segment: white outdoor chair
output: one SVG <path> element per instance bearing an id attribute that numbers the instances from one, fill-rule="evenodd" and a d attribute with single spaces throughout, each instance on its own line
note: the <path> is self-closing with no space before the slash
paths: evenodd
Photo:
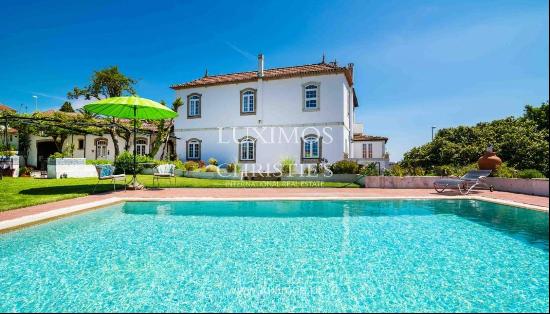
<path id="1" fill-rule="evenodd" d="M 155 180 L 157 183 L 157 187 L 161 188 L 160 187 L 160 179 L 168 179 L 171 184 L 173 178 L 173 183 L 175 187 L 176 182 L 175 167 L 175 165 L 171 164 L 162 164 L 164 165 L 159 165 L 154 169 L 153 178 L 153 187 L 155 184 Z"/>
<path id="2" fill-rule="evenodd" d="M 124 188 L 126 192 L 126 177 L 125 173 L 121 174 L 114 174 L 116 169 L 114 166 L 110 165 L 96 165 L 96 169 L 98 177 L 98 181 L 94 187 L 92 194 L 95 192 L 96 188 L 100 181 L 109 180 L 113 183 L 113 188 L 115 192 L 116 190 L 116 181 L 124 181 Z"/>

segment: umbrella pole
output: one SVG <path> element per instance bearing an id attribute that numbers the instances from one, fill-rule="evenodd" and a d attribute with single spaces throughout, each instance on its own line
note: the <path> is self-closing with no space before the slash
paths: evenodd
<path id="1" fill-rule="evenodd" d="M 137 109 L 135 105 L 133 109 L 134 111 L 134 118 L 133 139 L 133 178 L 131 182 L 128 187 L 129 189 L 138 190 L 143 188 L 143 185 L 138 182 L 137 179 L 137 162 L 136 158 L 137 150 L 136 146 L 137 142 L 136 138 L 137 136 L 137 122 L 136 111 Z"/>

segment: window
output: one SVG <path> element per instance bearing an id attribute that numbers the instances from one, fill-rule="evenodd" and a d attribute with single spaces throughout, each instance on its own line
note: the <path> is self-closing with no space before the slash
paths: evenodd
<path id="1" fill-rule="evenodd" d="M 239 161 L 242 162 L 255 162 L 256 152 L 255 153 L 256 147 L 256 141 L 254 138 L 248 137 L 244 137 L 246 138 L 242 138 L 239 142 Z"/>
<path id="2" fill-rule="evenodd" d="M 368 158 L 373 158 L 373 145 L 374 144 L 370 143 L 368 145 Z"/>
<path id="3" fill-rule="evenodd" d="M 108 143 L 107 139 L 106 139 L 100 138 L 102 139 L 96 139 L 96 159 L 99 159 L 107 157 L 108 153 L 107 147 Z"/>
<path id="4" fill-rule="evenodd" d="M 303 109 L 304 111 L 313 110 L 318 110 L 319 108 L 319 83 L 306 83 L 308 84 L 304 84 L 304 93 L 303 91 L 304 98 Z"/>
<path id="5" fill-rule="evenodd" d="M 318 162 L 321 158 L 321 138 L 315 135 L 308 135 L 302 139 L 302 162 Z"/>
<path id="6" fill-rule="evenodd" d="M 256 90 L 252 89 L 246 89 L 242 91 L 241 92 L 241 115 L 255 114 L 256 112 Z"/>
<path id="7" fill-rule="evenodd" d="M 364 143 L 362 145 L 362 158 L 365 159 L 366 159 L 368 155 L 367 154 L 367 145 L 368 144 Z"/>
<path id="8" fill-rule="evenodd" d="M 137 139 L 136 140 L 136 154 L 139 155 L 146 155 L 147 140 L 143 138 L 139 138 Z"/>
<path id="9" fill-rule="evenodd" d="M 79 139 L 78 142 L 78 150 L 83 150 L 84 148 L 84 139 Z"/>
<path id="10" fill-rule="evenodd" d="M 199 94 L 192 94 L 188 96 L 188 118 L 197 118 L 201 116 L 201 95 Z"/>
<path id="11" fill-rule="evenodd" d="M 191 139 L 187 141 L 187 159 L 190 160 L 200 160 L 201 152 L 201 141 L 197 139 Z"/>

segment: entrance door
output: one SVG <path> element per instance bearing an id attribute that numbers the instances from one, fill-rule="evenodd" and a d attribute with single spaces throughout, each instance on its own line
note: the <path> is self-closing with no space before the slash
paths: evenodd
<path id="1" fill-rule="evenodd" d="M 36 143 L 37 153 L 37 163 L 36 165 L 39 170 L 46 171 L 47 169 L 47 161 L 50 155 L 54 154 L 54 153 L 58 152 L 58 150 L 54 142 L 52 141 L 41 141 L 43 142 L 38 142 Z"/>

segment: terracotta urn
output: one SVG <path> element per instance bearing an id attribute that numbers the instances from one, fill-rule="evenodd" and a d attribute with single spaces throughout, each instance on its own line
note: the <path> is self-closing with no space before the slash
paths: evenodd
<path id="1" fill-rule="evenodd" d="M 502 160 L 493 152 L 493 148 L 492 145 L 490 145 L 484 155 L 478 159 L 478 168 L 481 170 L 490 170 L 494 171 L 495 170 L 502 164 Z"/>

